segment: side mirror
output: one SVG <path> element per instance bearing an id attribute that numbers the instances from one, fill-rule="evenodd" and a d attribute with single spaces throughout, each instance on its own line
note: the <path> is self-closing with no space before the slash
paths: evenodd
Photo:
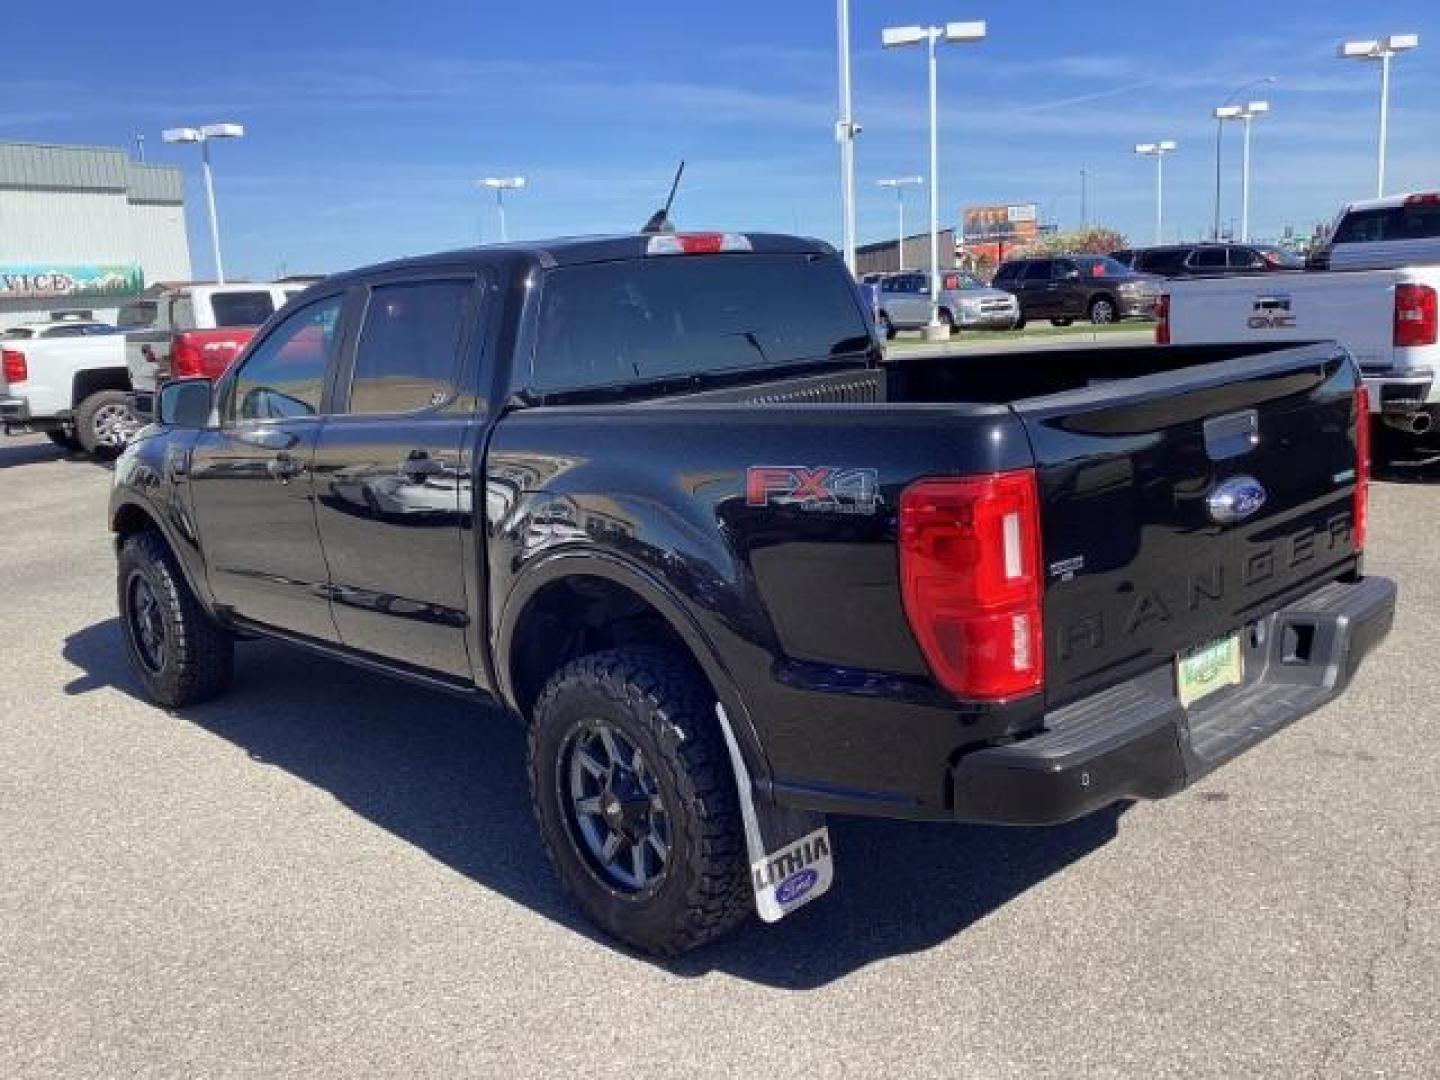
<path id="1" fill-rule="evenodd" d="M 208 426 L 213 404 L 213 385 L 210 379 L 192 378 L 167 382 L 159 391 L 157 406 L 157 420 L 162 425 L 185 429 L 200 429 Z"/>

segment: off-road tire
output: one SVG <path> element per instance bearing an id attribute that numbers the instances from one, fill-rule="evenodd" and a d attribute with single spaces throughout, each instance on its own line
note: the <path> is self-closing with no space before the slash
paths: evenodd
<path id="1" fill-rule="evenodd" d="M 551 861 L 566 890 L 585 914 L 606 932 L 640 952 L 670 957 L 697 947 L 727 932 L 753 911 L 742 822 L 735 779 L 714 711 L 715 697 L 689 658 L 661 648 L 633 647 L 592 653 L 568 663 L 547 682 L 533 709 L 529 733 L 529 771 L 534 811 Z M 615 887 L 591 861 L 578 836 L 568 791 L 561 775 L 567 744 L 586 720 L 606 722 L 641 752 L 655 779 L 670 822 L 671 847 L 663 877 L 647 891 L 631 892 Z"/>
<path id="2" fill-rule="evenodd" d="M 213 619 L 194 596 L 167 544 L 156 531 L 146 530 L 127 536 L 118 555 L 117 587 L 120 616 L 127 652 L 149 696 L 164 707 L 183 707 L 217 696 L 229 687 L 233 674 L 234 642 L 232 634 Z M 142 579 L 156 602 L 164 633 L 165 661 L 156 668 L 147 661 L 133 618 L 137 578 Z"/>
<path id="3" fill-rule="evenodd" d="M 124 449 L 123 443 L 107 444 L 102 441 L 102 434 L 97 429 L 97 419 L 105 411 L 119 407 L 129 411 L 128 393 L 118 390 L 104 390 L 92 394 L 80 403 L 75 412 L 76 436 L 82 449 L 88 454 L 99 457 L 114 457 Z"/>

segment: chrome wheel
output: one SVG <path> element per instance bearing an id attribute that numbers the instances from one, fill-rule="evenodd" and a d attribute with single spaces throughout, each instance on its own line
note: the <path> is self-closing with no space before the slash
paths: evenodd
<path id="1" fill-rule="evenodd" d="M 91 427 L 96 445 L 111 449 L 123 449 L 140 425 L 131 409 L 127 405 L 116 402 L 102 404 L 94 413 L 91 422 Z"/>
<path id="2" fill-rule="evenodd" d="M 166 627 L 160 604 L 150 583 L 142 573 L 134 572 L 128 581 L 126 592 L 126 611 L 127 627 L 139 658 L 146 668 L 154 674 L 162 673 L 168 658 Z"/>
<path id="3" fill-rule="evenodd" d="M 641 751 L 616 728 L 602 721 L 591 720 L 576 726 L 559 758 L 557 779 L 563 803 L 568 803 L 571 830 L 578 850 L 584 855 L 592 871 L 608 886 L 630 894 L 651 891 L 667 874 L 672 842 L 671 822 L 656 777 Z"/>

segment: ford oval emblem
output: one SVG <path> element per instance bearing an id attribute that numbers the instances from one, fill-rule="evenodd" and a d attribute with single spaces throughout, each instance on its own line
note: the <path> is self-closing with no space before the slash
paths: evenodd
<path id="1" fill-rule="evenodd" d="M 1237 476 L 1223 481 L 1210 492 L 1206 499 L 1206 505 L 1210 518 L 1218 524 L 1226 525 L 1241 522 L 1255 514 L 1267 501 L 1267 491 L 1255 478 L 1248 476 Z"/>
<path id="2" fill-rule="evenodd" d="M 807 894 L 818 883 L 819 875 L 816 870 L 807 868 L 798 872 L 782 881 L 775 889 L 775 898 L 782 905 L 788 905 L 797 901 Z"/>

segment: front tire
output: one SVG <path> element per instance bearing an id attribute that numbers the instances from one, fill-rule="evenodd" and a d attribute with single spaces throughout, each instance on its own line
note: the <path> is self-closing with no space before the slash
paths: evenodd
<path id="1" fill-rule="evenodd" d="M 884 336 L 885 340 L 889 341 L 894 339 L 896 335 L 896 331 L 888 315 L 882 312 L 879 316 L 878 321 L 879 326 Z"/>
<path id="2" fill-rule="evenodd" d="M 596 652 L 569 663 L 549 680 L 534 707 L 529 740 L 529 770 L 534 809 L 549 856 L 565 888 L 588 918 L 609 934 L 642 952 L 668 957 L 692 949 L 727 932 L 752 910 L 743 832 L 735 780 L 714 714 L 714 695 L 686 657 L 648 646 Z"/>
<path id="3" fill-rule="evenodd" d="M 150 529 L 127 536 L 118 557 L 118 602 L 127 652 L 150 698 L 167 707 L 183 707 L 219 695 L 229 686 L 233 673 L 233 636 L 206 612 L 190 589 L 170 549 L 158 533 Z"/>
<path id="4" fill-rule="evenodd" d="M 126 391 L 106 390 L 97 392 L 84 399 L 77 408 L 75 416 L 77 438 L 85 452 L 94 456 L 107 457 L 118 455 L 125 447 L 139 425 L 138 419 L 131 408 Z"/>
<path id="5" fill-rule="evenodd" d="M 937 313 L 937 317 L 940 325 L 945 328 L 947 334 L 953 335 L 956 329 L 954 318 L 952 314 L 948 309 L 940 308 Z"/>
<path id="6" fill-rule="evenodd" d="M 1073 319 L 1067 318 L 1055 318 L 1050 320 L 1052 326 L 1063 328 L 1068 327 L 1073 324 Z"/>

